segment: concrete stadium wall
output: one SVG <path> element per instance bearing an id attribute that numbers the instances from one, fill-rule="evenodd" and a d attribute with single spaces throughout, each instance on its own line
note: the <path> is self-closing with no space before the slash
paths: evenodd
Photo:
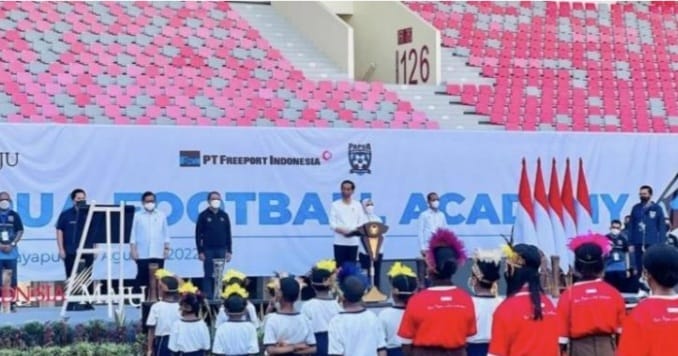
<path id="1" fill-rule="evenodd" d="M 364 74 L 374 70 L 369 80 L 379 80 L 387 83 L 410 84 L 439 84 L 441 76 L 440 62 L 441 42 L 440 33 L 437 29 L 413 12 L 400 2 L 353 1 L 353 15 L 347 18 L 348 23 L 353 27 L 355 35 L 355 79 L 361 79 Z"/>
<path id="2" fill-rule="evenodd" d="M 352 79 L 354 78 L 354 30 L 322 2 L 280 1 L 273 1 L 271 4 L 275 10 L 294 26 L 324 54 Z"/>

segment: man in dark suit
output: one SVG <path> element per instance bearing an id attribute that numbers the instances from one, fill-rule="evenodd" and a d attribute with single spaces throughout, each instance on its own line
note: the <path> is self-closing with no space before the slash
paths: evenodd
<path id="1" fill-rule="evenodd" d="M 664 220 L 664 213 L 662 207 L 651 200 L 653 191 L 650 186 L 644 185 L 640 187 L 640 202 L 633 206 L 631 213 L 631 218 L 629 224 L 629 238 L 631 246 L 631 251 L 634 255 L 635 263 L 636 266 L 642 266 L 642 259 L 645 249 L 650 246 L 656 244 L 662 244 L 666 242 L 666 226 Z"/>

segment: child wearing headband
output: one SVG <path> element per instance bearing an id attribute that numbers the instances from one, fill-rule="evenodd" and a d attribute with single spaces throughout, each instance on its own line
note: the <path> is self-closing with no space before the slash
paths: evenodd
<path id="1" fill-rule="evenodd" d="M 241 286 L 237 283 L 232 283 L 227 286 L 221 296 L 224 301 L 223 305 L 227 318 L 217 329 L 212 349 L 213 355 L 259 355 L 259 348 L 257 331 L 253 324 L 244 319 L 248 302 L 248 292 Z"/>
<path id="2" fill-rule="evenodd" d="M 476 315 L 477 334 L 468 339 L 467 352 L 468 356 L 483 356 L 487 355 L 491 336 L 492 318 L 495 311 L 504 298 L 497 297 L 497 283 L 500 278 L 500 271 L 502 254 L 501 250 L 476 250 L 472 259 L 471 275 L 469 279 L 469 287 L 473 295 L 472 298 Z"/>
<path id="3" fill-rule="evenodd" d="M 301 312 L 309 321 L 316 340 L 316 356 L 328 356 L 328 327 L 330 320 L 342 310 L 336 298 L 331 295 L 330 292 L 334 283 L 336 268 L 336 263 L 332 260 L 324 260 L 317 263 L 313 268 L 311 272 L 310 281 L 311 286 L 315 292 L 315 297 L 305 302 L 301 308 Z"/>
<path id="4" fill-rule="evenodd" d="M 190 282 L 186 282 L 179 287 L 180 301 L 181 319 L 174 323 L 169 340 L 169 349 L 174 355 L 189 356 L 205 356 L 209 351 L 211 346 L 210 333 L 206 323 L 200 317 L 201 311 L 205 305 L 205 299 L 194 285 Z"/>
<path id="5" fill-rule="evenodd" d="M 173 324 L 181 318 L 179 303 L 179 296 L 178 292 L 179 282 L 178 278 L 168 271 L 164 269 L 158 269 L 155 273 L 155 277 L 159 282 L 159 288 L 162 294 L 161 300 L 153 304 L 150 309 L 146 324 L 148 327 L 148 337 L 147 342 L 148 346 L 148 355 L 153 356 L 171 356 L 171 352 L 168 348 L 169 338 Z"/>
<path id="6" fill-rule="evenodd" d="M 380 320 L 385 333 L 386 343 L 386 350 L 387 356 L 400 356 L 404 355 L 402 348 L 403 340 L 397 334 L 405 309 L 409 300 L 415 292 L 417 288 L 417 283 L 416 273 L 407 266 L 399 262 L 395 262 L 389 270 L 388 275 L 391 286 L 391 294 L 393 302 L 392 306 L 381 311 L 378 316 Z"/>

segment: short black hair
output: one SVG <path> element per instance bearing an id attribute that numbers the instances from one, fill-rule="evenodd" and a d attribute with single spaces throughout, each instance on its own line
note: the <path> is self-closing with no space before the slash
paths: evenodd
<path id="1" fill-rule="evenodd" d="M 176 277 L 172 276 L 167 276 L 160 279 L 161 283 L 165 285 L 167 289 L 166 294 L 171 295 L 177 295 L 178 293 L 178 286 L 179 282 Z"/>
<path id="2" fill-rule="evenodd" d="M 322 284 L 326 282 L 326 280 L 330 278 L 332 274 L 330 271 L 323 269 L 313 268 L 311 272 L 311 276 L 310 281 L 314 290 L 321 291 L 326 291 L 330 289 L 330 286 Z"/>
<path id="3" fill-rule="evenodd" d="M 496 281 L 500 280 L 500 264 L 498 263 L 481 261 L 477 261 L 476 263 L 479 269 L 482 274 L 482 280 L 478 279 L 478 284 L 483 288 L 487 289 L 491 289 Z"/>
<path id="4" fill-rule="evenodd" d="M 618 219 L 614 219 L 611 221 L 611 225 L 618 224 L 618 225 L 622 225 L 622 222 Z"/>
<path id="5" fill-rule="evenodd" d="M 433 254 L 435 262 L 435 274 L 436 278 L 441 280 L 446 279 L 451 279 L 456 272 L 458 267 L 457 262 L 458 257 L 453 249 L 445 246 L 446 247 L 439 247 L 434 249 Z"/>
<path id="6" fill-rule="evenodd" d="M 575 269 L 581 276 L 582 280 L 592 280 L 600 277 L 605 268 L 603 252 L 600 246 L 592 243 L 585 243 L 574 250 L 575 258 Z"/>
<path id="7" fill-rule="evenodd" d="M 407 303 L 410 298 L 413 294 L 417 287 L 417 279 L 414 277 L 403 275 L 397 275 L 390 280 L 392 288 L 397 289 L 398 293 L 393 293 L 393 298 L 403 303 Z"/>
<path id="8" fill-rule="evenodd" d="M 298 281 L 293 277 L 287 277 L 280 279 L 280 288 L 282 299 L 287 302 L 292 303 L 296 302 L 299 298 L 300 294 L 300 286 Z"/>
<path id="9" fill-rule="evenodd" d="M 640 190 L 648 190 L 649 194 L 652 195 L 653 195 L 653 190 L 651 186 L 647 185 L 642 185 L 640 188 Z"/>
<path id="10" fill-rule="evenodd" d="M 363 278 L 355 275 L 347 276 L 342 283 L 341 288 L 343 293 L 344 299 L 350 303 L 357 303 L 361 301 L 367 287 L 366 283 L 365 283 Z"/>
<path id="11" fill-rule="evenodd" d="M 427 201 L 430 202 L 433 196 L 438 194 L 435 192 L 431 192 L 427 194 Z"/>
<path id="12" fill-rule="evenodd" d="M 147 191 L 142 194 L 142 202 L 146 200 L 147 197 L 153 197 L 154 201 L 156 198 L 156 197 L 154 193 L 150 191 Z"/>
<path id="13" fill-rule="evenodd" d="M 203 308 L 205 299 L 201 294 L 188 293 L 183 295 L 180 301 L 180 305 L 186 310 L 197 315 L 198 315 Z"/>
<path id="14" fill-rule="evenodd" d="M 340 185 L 340 187 L 343 187 L 344 184 L 348 184 L 350 185 L 352 190 L 355 190 L 355 183 L 353 181 L 349 180 L 343 180 Z"/>
<path id="15" fill-rule="evenodd" d="M 212 195 L 215 194 L 216 194 L 220 196 L 220 193 L 217 191 L 210 191 L 207 195 L 207 201 L 209 201 Z"/>
<path id="16" fill-rule="evenodd" d="M 670 245 L 662 244 L 656 244 L 647 249 L 643 257 L 643 266 L 649 275 L 661 286 L 667 288 L 674 288 L 678 283 L 678 249 Z"/>
<path id="17" fill-rule="evenodd" d="M 86 196 L 86 192 L 83 189 L 79 188 L 75 188 L 70 194 L 71 201 L 72 200 L 74 200 L 76 196 L 80 193 L 85 194 Z"/>
<path id="18" fill-rule="evenodd" d="M 226 312 L 227 313 L 239 314 L 244 312 L 246 308 L 247 304 L 247 300 L 241 296 L 236 294 L 233 294 L 224 300 L 223 304 Z"/>

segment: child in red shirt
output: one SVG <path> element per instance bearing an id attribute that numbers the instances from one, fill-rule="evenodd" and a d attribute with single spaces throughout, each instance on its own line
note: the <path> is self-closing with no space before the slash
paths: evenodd
<path id="1" fill-rule="evenodd" d="M 450 230 L 438 229 L 431 238 L 426 257 L 426 262 L 432 286 L 412 296 L 407 305 L 398 333 L 400 337 L 406 340 L 403 344 L 403 350 L 406 355 L 434 356 L 439 355 L 459 356 L 466 355 L 465 347 L 467 338 L 476 334 L 476 321 L 473 303 L 469 294 L 465 291 L 454 286 L 451 280 L 458 267 L 466 258 L 462 242 Z M 405 345 L 411 341 L 411 345 Z"/>
<path id="2" fill-rule="evenodd" d="M 624 300 L 620 293 L 613 287 L 602 280 L 605 267 L 605 256 L 611 251 L 611 245 L 606 236 L 598 234 L 589 234 L 576 237 L 570 241 L 569 248 L 574 252 L 575 258 L 574 268 L 581 279 L 563 293 L 558 302 L 558 314 L 561 322 L 560 329 L 560 342 L 565 350 L 569 343 L 570 354 L 577 355 L 614 356 L 615 346 L 614 335 L 620 332 L 623 319 L 626 313 Z"/>
<path id="3" fill-rule="evenodd" d="M 644 275 L 651 290 L 651 296 L 639 303 L 625 320 L 623 324 L 621 337 L 617 356 L 657 356 L 674 355 L 678 350 L 678 296 L 674 289 L 678 283 L 678 249 L 669 245 L 654 245 L 645 252 L 643 259 Z"/>
<path id="4" fill-rule="evenodd" d="M 544 293 L 540 284 L 539 271 L 541 263 L 541 256 L 539 251 L 535 246 L 523 244 L 511 246 L 511 242 L 504 250 L 507 256 L 507 270 L 505 274 L 507 285 L 507 299 L 502 302 L 493 315 L 492 330 L 488 355 L 495 356 L 559 356 L 558 335 L 558 319 L 552 302 Z"/>

